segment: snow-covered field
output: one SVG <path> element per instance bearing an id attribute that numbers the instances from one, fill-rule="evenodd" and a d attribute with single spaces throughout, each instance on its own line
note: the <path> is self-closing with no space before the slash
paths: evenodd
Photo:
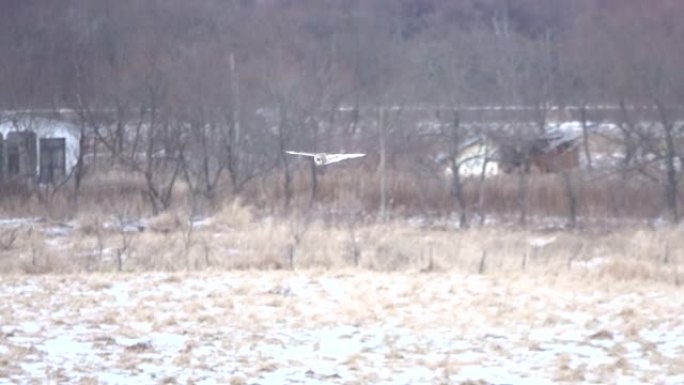
<path id="1" fill-rule="evenodd" d="M 50 275 L 8 275 L 0 277 L 0 383 L 119 384 L 141 383 L 320 384 L 549 384 L 553 383 L 652 384 L 684 384 L 684 295 L 674 285 L 565 278 L 493 275 L 485 276 L 456 273 L 382 273 L 358 270 L 298 271 L 249 271 L 173 273 Z"/>

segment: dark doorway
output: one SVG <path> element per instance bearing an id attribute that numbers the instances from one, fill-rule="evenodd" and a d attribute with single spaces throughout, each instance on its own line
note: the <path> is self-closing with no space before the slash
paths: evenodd
<path id="1" fill-rule="evenodd" d="M 29 131 L 22 132 L 12 132 L 8 133 L 5 142 L 7 172 L 8 176 L 13 177 L 18 176 L 35 178 L 37 161 L 36 140 L 36 133 Z"/>
<path id="2" fill-rule="evenodd" d="M 65 138 L 42 138 L 39 142 L 39 148 L 40 154 L 39 158 L 40 162 L 39 183 L 51 183 L 53 184 L 62 181 L 65 176 Z"/>

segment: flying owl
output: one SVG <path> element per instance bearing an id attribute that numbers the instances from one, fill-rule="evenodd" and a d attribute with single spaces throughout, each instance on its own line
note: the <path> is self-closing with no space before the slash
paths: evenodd
<path id="1" fill-rule="evenodd" d="M 289 151 L 284 151 L 289 154 L 305 156 L 312 157 L 314 161 L 317 166 L 322 166 L 338 162 L 349 159 L 357 158 L 365 156 L 366 154 L 357 153 L 341 154 L 315 153 Z"/>

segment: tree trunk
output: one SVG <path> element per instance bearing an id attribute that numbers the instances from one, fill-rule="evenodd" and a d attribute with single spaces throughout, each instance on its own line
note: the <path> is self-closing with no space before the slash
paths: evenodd
<path id="1" fill-rule="evenodd" d="M 378 126 L 379 124 L 380 158 L 379 170 L 380 176 L 380 217 L 382 221 L 387 220 L 387 197 L 386 174 L 386 133 L 385 112 L 383 108 L 379 108 L 379 113 Z"/>
<path id="2" fill-rule="evenodd" d="M 671 219 L 674 224 L 679 223 L 678 196 L 678 182 L 677 173 L 674 162 L 675 158 L 675 152 L 674 143 L 672 135 L 672 127 L 666 128 L 666 145 L 667 149 L 666 160 L 666 195 L 667 205 L 670 212 Z"/>
<path id="3" fill-rule="evenodd" d="M 313 205 L 316 199 L 318 187 L 318 169 L 313 160 L 310 164 L 310 181 L 311 179 L 310 187 L 310 194 L 309 207 L 313 207 Z M 319 127 L 317 123 L 314 118 L 312 129 L 313 153 L 317 152 L 318 148 Z"/>
<path id="4" fill-rule="evenodd" d="M 312 207 L 316 199 L 317 192 L 318 188 L 318 180 L 317 167 L 315 163 L 316 162 L 311 161 L 310 164 L 310 178 L 311 176 L 310 199 L 309 206 Z"/>
<path id="5" fill-rule="evenodd" d="M 631 122 L 626 104 L 623 98 L 619 102 L 621 117 L 618 126 L 623 136 L 624 149 L 623 172 L 622 174 L 623 180 L 627 180 L 629 166 L 630 166 L 636 155 L 637 146 L 634 137 L 634 128 Z"/>
<path id="6" fill-rule="evenodd" d="M 580 117 L 582 129 L 583 141 L 583 148 L 587 162 L 587 166 L 590 171 L 592 168 L 592 160 L 589 143 L 589 129 L 588 125 L 586 105 L 583 104 L 580 108 Z"/>
<path id="7" fill-rule="evenodd" d="M 230 150 L 228 154 L 229 171 L 234 193 L 239 193 L 241 185 L 239 174 L 241 170 L 240 163 L 241 157 L 239 151 L 241 136 L 240 91 L 238 73 L 235 60 L 235 55 L 231 52 L 229 56 L 229 64 L 231 87 L 232 110 L 231 112 L 232 118 L 228 140 Z"/>
<path id="8" fill-rule="evenodd" d="M 518 197 L 519 211 L 519 225 L 524 226 L 527 224 L 528 204 L 528 176 L 527 174 L 530 167 L 526 164 L 530 162 L 525 160 L 526 163 L 519 171 L 518 184 Z"/>
<path id="9" fill-rule="evenodd" d="M 84 158 L 88 148 L 87 142 L 88 138 L 86 132 L 85 124 L 83 121 L 81 125 L 79 143 L 78 156 L 74 171 L 74 189 L 73 200 L 74 206 L 77 210 L 79 203 L 80 191 L 84 174 Z"/>
<path id="10" fill-rule="evenodd" d="M 563 171 L 562 176 L 564 183 L 565 191 L 568 201 L 568 227 L 572 228 L 576 228 L 577 212 L 577 199 L 576 192 L 573 175 L 570 171 Z"/>
<path id="11" fill-rule="evenodd" d="M 283 103 L 279 103 L 279 109 L 280 119 L 278 127 L 278 133 L 279 155 L 283 167 L 284 177 L 283 182 L 284 204 L 285 210 L 289 209 L 292 198 L 292 176 L 288 160 L 284 153 L 286 149 L 288 133 L 285 131 L 288 130 L 287 115 Z"/>
<path id="12" fill-rule="evenodd" d="M 485 205 L 485 190 L 486 168 L 489 161 L 487 149 L 485 146 L 485 158 L 483 161 L 483 166 L 479 177 L 478 186 L 478 207 L 479 223 L 481 227 L 485 224 L 486 216 L 484 207 Z"/>
<path id="13" fill-rule="evenodd" d="M 462 184 L 460 176 L 460 168 L 457 159 L 453 156 L 451 162 L 452 174 L 452 178 L 451 191 L 454 198 L 458 206 L 459 214 L 459 228 L 467 228 L 468 226 L 466 210 L 464 193 Z"/>
<path id="14" fill-rule="evenodd" d="M 678 197 L 678 180 L 675 159 L 677 156 L 673 134 L 674 128 L 668 117 L 664 107 L 658 102 L 656 102 L 665 136 L 665 150 L 666 176 L 665 197 L 671 221 L 675 224 L 679 222 Z"/>
<path id="15" fill-rule="evenodd" d="M 460 177 L 460 166 L 458 158 L 460 151 L 460 147 L 462 140 L 460 121 L 460 117 L 458 111 L 453 111 L 453 118 L 450 135 L 452 149 L 451 147 L 450 156 L 452 172 L 452 179 L 451 192 L 458 206 L 459 212 L 459 228 L 468 228 L 466 205 L 461 178 Z"/>

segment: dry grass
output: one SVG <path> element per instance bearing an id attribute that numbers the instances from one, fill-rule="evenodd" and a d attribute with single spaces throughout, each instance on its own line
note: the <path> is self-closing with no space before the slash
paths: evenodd
<path id="1" fill-rule="evenodd" d="M 281 216 L 262 216 L 254 209 L 237 201 L 222 206 L 213 216 L 197 221 L 184 211 L 171 211 L 130 224 L 115 216 L 82 217 L 67 224 L 43 220 L 0 229 L 0 271 L 4 273 L 64 273 L 84 271 L 179 271 L 213 269 L 337 269 L 351 267 L 380 271 L 456 271 L 465 273 L 499 275 L 573 275 L 598 279 L 656 281 L 679 285 L 683 277 L 679 266 L 684 260 L 684 238 L 677 228 L 650 229 L 625 227 L 611 230 L 538 230 L 509 228 L 503 225 L 457 230 L 448 225 L 416 224 L 398 220 L 386 222 L 349 220 L 341 221 L 299 215 Z"/>
<path id="2" fill-rule="evenodd" d="M 293 164 L 292 200 L 289 207 L 284 208 L 285 198 L 283 169 L 277 168 L 248 182 L 237 196 L 226 177 L 218 183 L 216 198 L 209 199 L 190 192 L 182 179 L 176 183 L 170 210 L 215 213 L 225 201 L 231 202 L 237 199 L 256 208 L 261 213 L 285 213 L 300 212 L 313 208 L 331 212 L 351 212 L 369 216 L 377 212 L 380 201 L 380 175 L 376 166 L 370 159 L 318 170 L 318 187 L 313 203 L 310 198 L 310 175 L 307 163 Z M 5 217 L 22 216 L 44 216 L 61 219 L 102 215 L 149 216 L 152 210 L 146 196 L 146 185 L 139 174 L 114 170 L 87 173 L 77 198 L 71 182 L 54 192 L 46 187 L 30 187 L 18 185 L 3 185 L 0 194 L 0 215 Z M 576 170 L 573 177 L 580 223 L 606 220 L 639 219 L 655 219 L 666 215 L 664 203 L 664 186 L 634 174 L 611 173 L 606 170 Z M 417 159 L 414 163 L 400 162 L 390 166 L 387 172 L 387 185 L 390 210 L 395 217 L 421 215 L 447 217 L 459 208 L 450 193 L 450 181 L 445 178 L 438 167 L 419 166 Z M 464 178 L 463 183 L 467 211 L 474 220 L 482 202 L 484 215 L 499 218 L 515 217 L 519 211 L 519 184 L 517 175 L 503 175 L 485 180 L 482 185 L 478 178 Z M 565 218 L 568 213 L 568 199 L 562 176 L 551 174 L 530 174 L 528 178 L 527 200 L 530 218 Z M 680 203 L 684 205 L 684 194 L 680 194 Z"/>

